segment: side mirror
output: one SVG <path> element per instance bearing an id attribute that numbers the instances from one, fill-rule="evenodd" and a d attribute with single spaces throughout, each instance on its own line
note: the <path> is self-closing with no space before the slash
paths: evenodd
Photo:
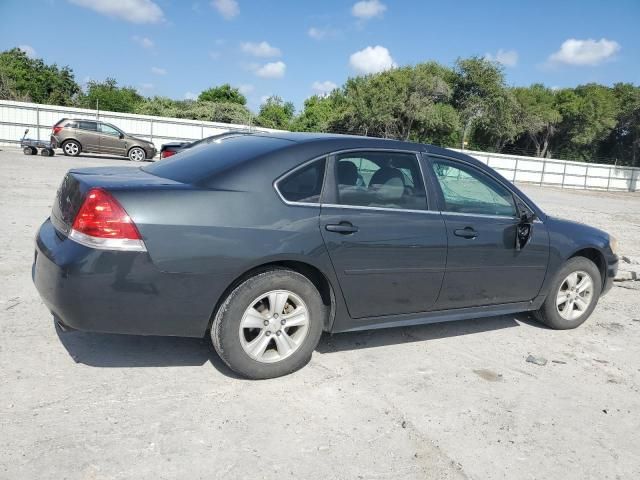
<path id="1" fill-rule="evenodd" d="M 120 133 L 119 136 L 120 139 L 124 139 L 124 134 L 122 133 Z"/>
<path id="2" fill-rule="evenodd" d="M 516 226 L 515 248 L 518 251 L 525 247 L 531 238 L 533 227 L 533 223 L 536 217 L 535 213 L 530 211 L 529 209 L 523 206 L 520 206 L 520 222 Z"/>

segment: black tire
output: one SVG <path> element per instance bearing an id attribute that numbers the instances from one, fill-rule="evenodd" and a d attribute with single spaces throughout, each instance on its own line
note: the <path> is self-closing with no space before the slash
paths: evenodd
<path id="1" fill-rule="evenodd" d="M 590 260 L 584 257 L 573 257 L 567 261 L 563 267 L 558 272 L 552 284 L 548 295 L 540 309 L 533 313 L 535 318 L 549 327 L 553 329 L 562 330 L 576 328 L 587 320 L 595 308 L 598 302 L 602 287 L 602 279 L 601 274 L 597 266 Z M 566 319 L 561 316 L 556 305 L 556 301 L 559 290 L 566 278 L 573 272 L 581 271 L 585 272 L 591 276 L 593 284 L 593 289 L 591 301 L 588 307 L 578 318 L 571 320 Z"/>
<path id="2" fill-rule="evenodd" d="M 33 155 L 37 154 L 37 149 L 36 149 L 33 147 L 27 146 L 23 148 L 23 153 L 26 155 Z"/>
<path id="3" fill-rule="evenodd" d="M 212 324 L 211 333 L 212 342 L 219 356 L 232 370 L 244 377 L 252 379 L 264 379 L 277 377 L 294 372 L 307 364 L 322 335 L 323 327 L 329 314 L 329 309 L 324 303 L 315 285 L 306 277 L 294 271 L 286 269 L 270 269 L 258 273 L 244 281 L 229 294 L 217 310 Z M 308 311 L 309 325 L 306 336 L 298 348 L 288 357 L 273 363 L 263 363 L 250 357 L 241 345 L 240 336 L 240 324 L 246 309 L 261 295 L 274 290 L 287 290 L 298 296 L 306 305 Z"/>
<path id="4" fill-rule="evenodd" d="M 63 142 L 61 146 L 65 156 L 77 156 L 82 152 L 82 147 L 80 143 L 74 140 L 68 140 Z M 75 144 L 75 148 L 73 147 Z"/>
<path id="5" fill-rule="evenodd" d="M 45 157 L 49 157 L 53 155 L 53 151 L 47 148 L 43 148 L 40 153 L 41 156 Z"/>

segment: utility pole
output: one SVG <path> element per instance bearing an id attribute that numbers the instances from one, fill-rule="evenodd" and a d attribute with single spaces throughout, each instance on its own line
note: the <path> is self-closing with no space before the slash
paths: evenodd
<path id="1" fill-rule="evenodd" d="M 99 99 L 96 99 L 96 120 L 99 120 Z"/>

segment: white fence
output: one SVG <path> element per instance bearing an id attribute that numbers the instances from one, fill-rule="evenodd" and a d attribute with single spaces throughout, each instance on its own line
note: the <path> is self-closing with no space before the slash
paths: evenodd
<path id="1" fill-rule="evenodd" d="M 511 181 L 580 189 L 622 191 L 637 191 L 640 180 L 640 168 L 620 167 L 608 164 L 600 164 L 469 151 L 464 152 L 494 168 Z M 158 146 L 171 141 L 194 140 L 235 129 L 248 129 L 247 125 L 240 125 L 209 122 L 101 111 L 98 115 L 100 119 L 114 124 L 128 133 L 150 140 Z M 30 129 L 29 138 L 48 139 L 53 125 L 63 117 L 86 118 L 96 118 L 96 111 L 92 110 L 0 100 L 0 144 L 18 144 L 26 128 Z M 271 131 L 267 129 L 252 127 L 257 130 Z"/>
<path id="2" fill-rule="evenodd" d="M 516 182 L 537 184 L 543 186 L 554 186 L 566 188 L 613 191 L 639 191 L 640 169 L 632 167 L 625 167 L 608 164 L 601 164 L 540 158 L 470 151 L 465 149 L 465 153 L 490 166 L 511 181 Z"/>
<path id="3" fill-rule="evenodd" d="M 164 143 L 173 141 L 194 140 L 236 129 L 248 129 L 270 131 L 269 129 L 222 123 L 161 117 L 104 111 L 97 112 L 94 110 L 20 102 L 0 100 L 0 144 L 18 144 L 26 128 L 30 129 L 28 137 L 45 140 L 50 138 L 52 126 L 62 118 L 79 118 L 96 119 L 98 114 L 100 120 L 111 123 L 130 134 L 151 141 L 159 147 Z"/>

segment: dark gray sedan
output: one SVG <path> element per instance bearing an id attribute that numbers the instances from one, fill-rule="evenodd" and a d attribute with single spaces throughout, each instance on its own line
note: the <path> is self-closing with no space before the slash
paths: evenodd
<path id="1" fill-rule="evenodd" d="M 61 327 L 98 332 L 202 337 L 209 331 L 218 354 L 233 370 L 249 378 L 269 378 L 289 373 L 307 364 L 323 331 L 338 332 L 458 320 L 529 311 L 552 329 L 576 328 L 592 314 L 599 297 L 610 288 L 617 269 L 616 242 L 609 234 L 588 226 L 548 216 L 522 192 L 489 167 L 465 155 L 437 147 L 380 139 L 334 135 L 281 133 L 269 134 L 235 135 L 142 168 L 128 167 L 87 168 L 69 171 L 61 185 L 50 216 L 39 229 L 33 272 L 34 284 Z"/>

